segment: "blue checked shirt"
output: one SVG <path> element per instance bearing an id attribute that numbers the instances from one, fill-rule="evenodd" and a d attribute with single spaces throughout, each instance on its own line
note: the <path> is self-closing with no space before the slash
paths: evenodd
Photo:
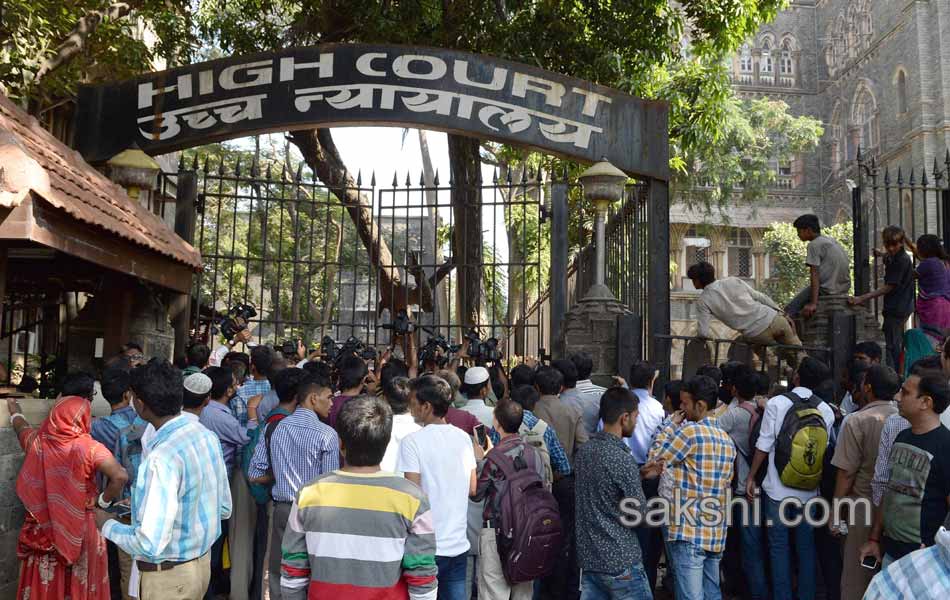
<path id="1" fill-rule="evenodd" d="M 941 540 L 941 535 L 950 536 L 946 530 L 941 528 L 937 535 L 937 544 L 928 548 L 915 551 L 890 564 L 873 578 L 864 596 L 864 600 L 885 600 L 943 598 L 950 593 L 950 549 Z"/>
<path id="2" fill-rule="evenodd" d="M 678 519 L 670 520 L 668 541 L 685 541 L 711 552 L 722 552 L 725 545 L 726 523 L 710 524 L 713 514 L 701 512 L 700 501 L 710 498 L 717 499 L 720 516 L 724 516 L 728 510 L 726 494 L 731 485 L 736 451 L 731 438 L 717 426 L 714 419 L 707 417 L 698 422 L 684 422 L 677 430 L 671 422 L 657 433 L 650 454 L 652 460 L 665 461 L 666 469 L 671 472 L 674 496 L 679 492 L 679 503 L 685 508 Z M 687 516 L 687 512 L 692 514 L 692 520 Z"/>
<path id="3" fill-rule="evenodd" d="M 261 394 L 265 394 L 271 390 L 271 386 L 269 380 L 265 379 L 260 380 L 250 379 L 241 386 L 229 403 L 232 412 L 242 427 L 247 427 L 249 419 L 248 416 L 248 402 L 251 397 Z"/>
<path id="4" fill-rule="evenodd" d="M 132 525 L 126 525 L 114 520 L 106 521 L 101 534 L 134 557 L 151 563 L 192 560 L 207 553 L 221 532 L 221 520 L 230 518 L 232 506 L 228 478 L 217 437 L 194 420 L 179 416 L 165 423 L 156 433 L 147 456 L 138 470 L 132 493 Z"/>
<path id="5" fill-rule="evenodd" d="M 543 439 L 547 447 L 551 463 L 551 467 L 554 472 L 564 476 L 571 475 L 571 467 L 565 451 L 552 427 L 549 424 L 548 427 L 543 435 Z M 523 425 L 530 429 L 538 423 L 540 419 L 530 411 L 524 409 L 523 414 Z M 489 435 L 494 445 L 498 444 L 500 440 L 500 436 L 494 428 L 489 431 Z"/>
<path id="6" fill-rule="evenodd" d="M 255 449 L 248 471 L 249 478 L 263 477 L 269 470 L 273 471 L 275 482 L 272 488 L 272 498 L 278 502 L 293 502 L 299 490 L 320 475 L 339 469 L 339 443 L 336 431 L 320 421 L 315 412 L 299 406 L 294 412 L 278 423 L 271 436 L 270 445 L 273 466 L 269 462 L 266 444 L 262 438 Z"/>

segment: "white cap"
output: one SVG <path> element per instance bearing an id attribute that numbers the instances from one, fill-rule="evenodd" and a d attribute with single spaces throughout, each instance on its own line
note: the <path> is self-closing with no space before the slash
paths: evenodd
<path id="1" fill-rule="evenodd" d="M 212 386 L 212 381 L 208 376 L 202 373 L 195 373 L 188 376 L 184 379 L 184 389 L 199 396 L 210 393 Z"/>
<path id="2" fill-rule="evenodd" d="M 475 385 L 483 383 L 489 379 L 489 371 L 484 367 L 477 366 L 469 368 L 465 372 L 464 379 L 464 383 L 468 385 Z"/>

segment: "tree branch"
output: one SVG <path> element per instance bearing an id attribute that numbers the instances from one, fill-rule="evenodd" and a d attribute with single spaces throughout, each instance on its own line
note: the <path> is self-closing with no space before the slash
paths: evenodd
<path id="1" fill-rule="evenodd" d="M 84 49 L 90 35 L 94 33 L 101 23 L 106 20 L 120 20 L 142 4 L 142 0 L 130 0 L 126 2 L 117 2 L 110 5 L 104 10 L 89 12 L 79 19 L 74 27 L 62 42 L 56 48 L 53 55 L 43 60 L 34 78 L 34 84 L 39 83 L 42 79 L 68 63 Z"/>

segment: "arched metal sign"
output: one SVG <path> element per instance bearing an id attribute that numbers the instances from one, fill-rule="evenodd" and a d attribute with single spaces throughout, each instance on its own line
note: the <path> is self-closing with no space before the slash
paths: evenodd
<path id="1" fill-rule="evenodd" d="M 317 127 L 392 125 L 433 129 L 514 144 L 591 163 L 604 157 L 631 175 L 668 180 L 667 104 L 647 101 L 586 81 L 487 56 L 443 49 L 389 45 L 341 44 L 290 49 L 272 53 L 222 59 L 145 75 L 127 82 L 81 88 L 77 116 L 77 147 L 88 161 L 102 161 L 135 144 L 149 154 L 159 154 L 216 141 L 260 133 Z"/>

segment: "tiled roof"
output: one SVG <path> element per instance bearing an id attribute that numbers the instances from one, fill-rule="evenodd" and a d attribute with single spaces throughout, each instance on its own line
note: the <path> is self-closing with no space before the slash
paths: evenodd
<path id="1" fill-rule="evenodd" d="M 117 235 L 140 246 L 159 253 L 196 269 L 201 268 L 201 257 L 197 250 L 178 236 L 158 217 L 127 195 L 125 191 L 83 160 L 81 156 L 44 130 L 37 121 L 0 93 L 0 206 L 14 207 L 32 193 L 78 220 Z"/>

